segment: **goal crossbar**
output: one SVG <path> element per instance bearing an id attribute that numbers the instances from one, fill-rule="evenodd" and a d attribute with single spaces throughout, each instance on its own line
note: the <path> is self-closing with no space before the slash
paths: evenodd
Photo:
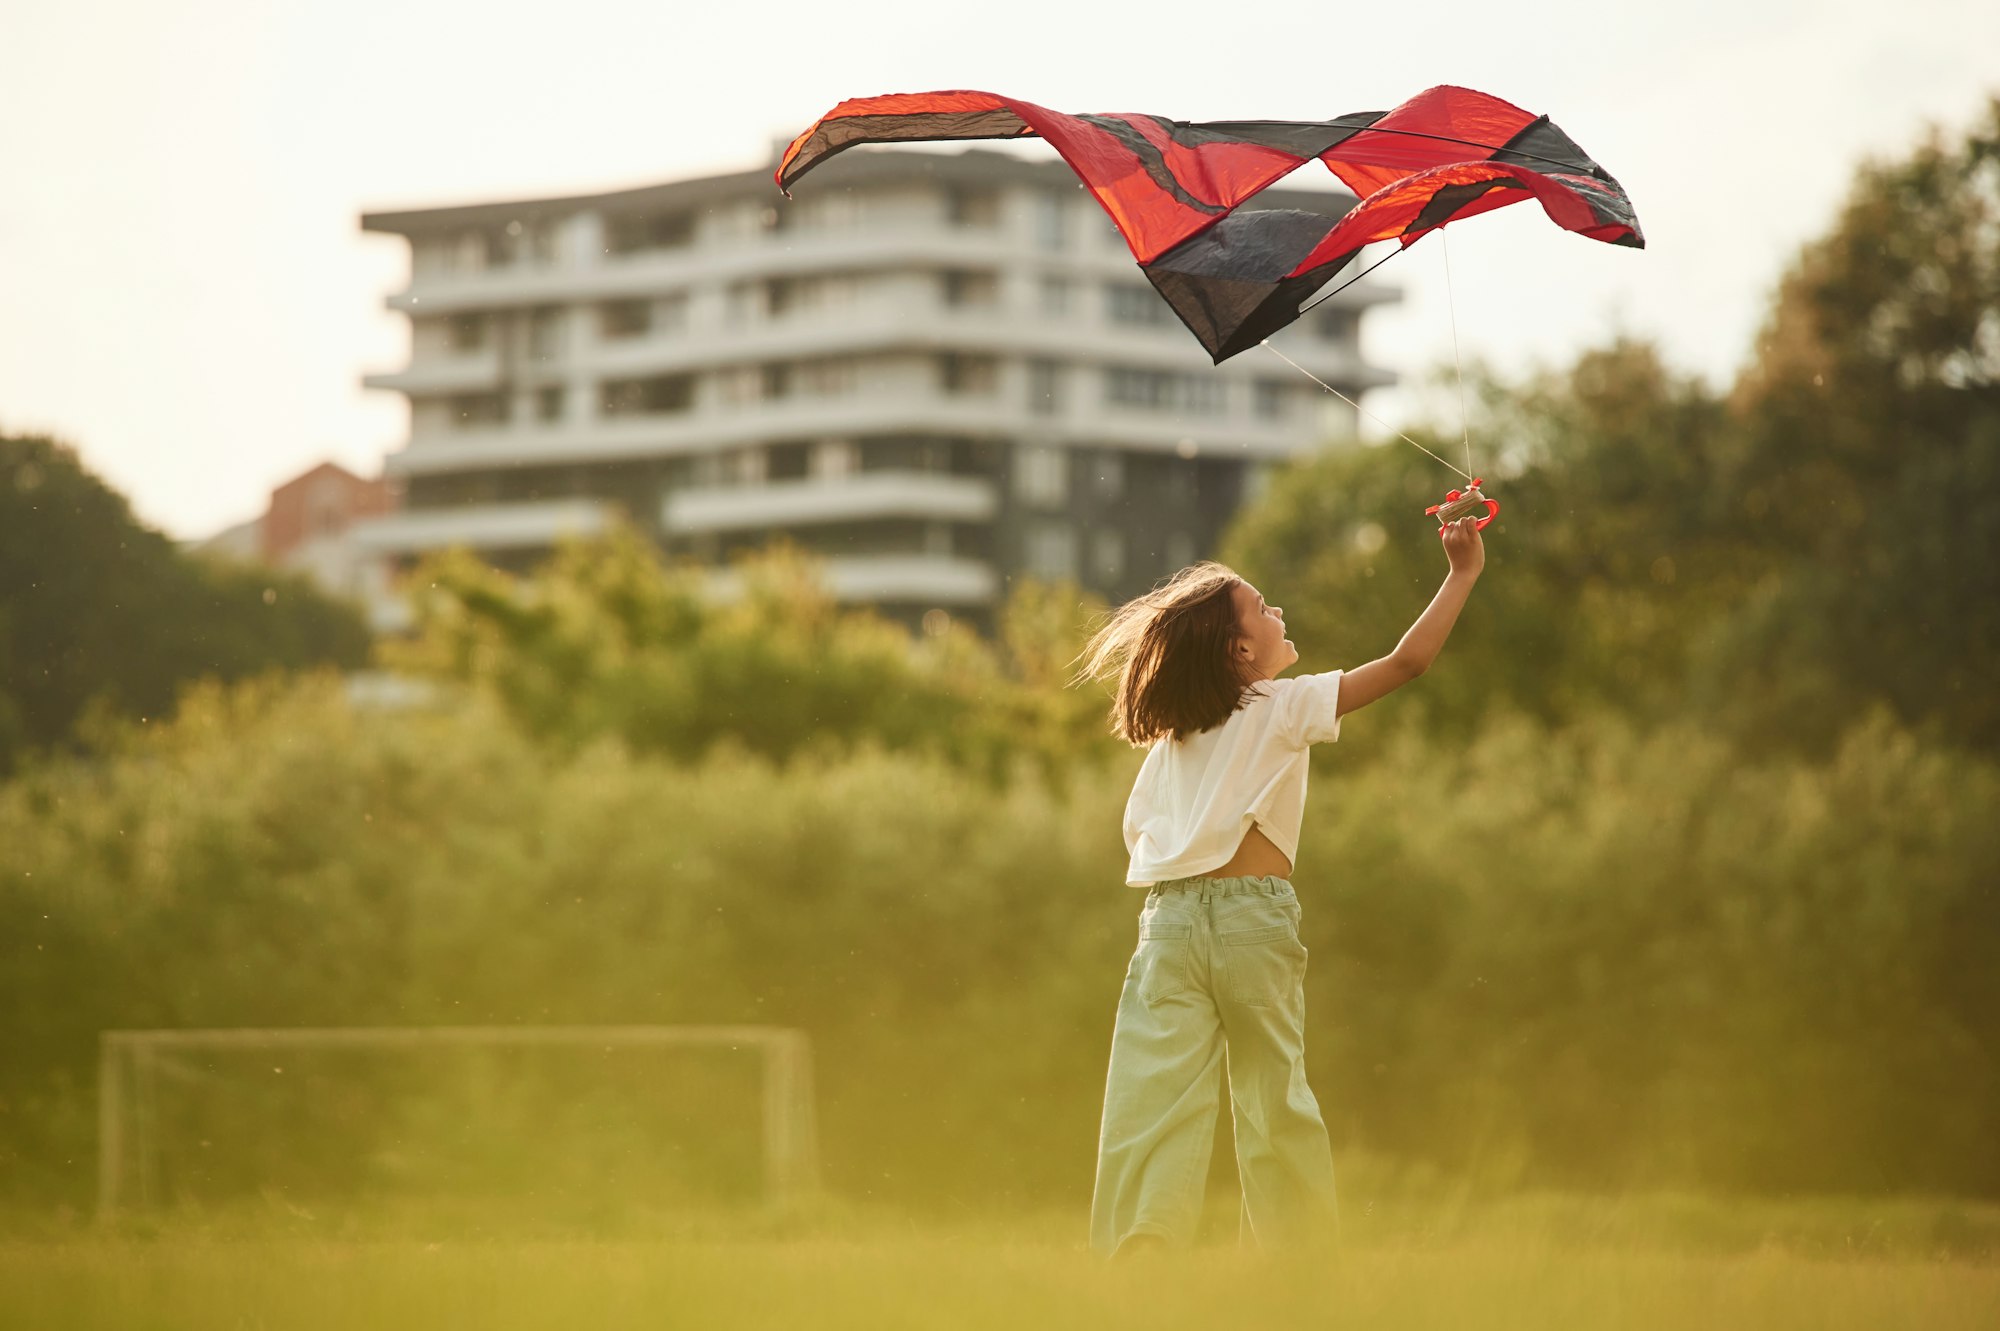
<path id="1" fill-rule="evenodd" d="M 756 1025 L 525 1025 L 517 1026 L 338 1027 L 109 1030 L 99 1033 L 99 1101 L 98 1211 L 107 1218 L 120 1207 L 128 1156 L 135 1157 L 142 1203 L 151 1201 L 156 1191 L 153 1127 L 161 1053 L 171 1050 L 218 1049 L 410 1048 L 441 1045 L 502 1047 L 539 1045 L 756 1048 L 763 1058 L 763 1154 L 771 1201 L 782 1204 L 810 1195 L 818 1187 L 818 1161 L 809 1037 L 799 1029 Z M 128 1102 L 132 1106 L 139 1130 L 128 1145 L 125 1132 Z"/>

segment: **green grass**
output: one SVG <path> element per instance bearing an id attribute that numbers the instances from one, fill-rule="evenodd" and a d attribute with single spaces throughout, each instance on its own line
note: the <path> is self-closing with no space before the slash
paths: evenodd
<path id="1" fill-rule="evenodd" d="M 1114 1326 L 1222 1331 L 1253 1327 L 1670 1329 L 1987 1331 L 2000 1323 L 2000 1208 L 1940 1202 L 1733 1202 L 1672 1194 L 1605 1200 L 1543 1195 L 1492 1200 L 1350 1201 L 1341 1252 L 1304 1260 L 1237 1249 L 1217 1198 L 1211 1236 L 1191 1251 L 1110 1267 L 1083 1250 L 1081 1215 L 945 1223 L 852 1211 L 788 1217 L 620 1217 L 619 1237 L 551 1234 L 525 1216 L 476 1223 L 445 1211 L 333 1216 L 273 1202 L 231 1212 L 131 1220 L 110 1229 L 51 1222 L 0 1241 L 0 1325 L 45 1331 L 268 1327 L 278 1331 L 479 1328 L 927 1328 L 1053 1331 Z"/>
<path id="2" fill-rule="evenodd" d="M 1722 1256 L 1484 1241 L 1350 1250 L 1338 1263 L 1289 1264 L 1226 1248 L 1108 1268 L 1073 1247 L 1028 1241 L 982 1242 L 948 1234 L 853 1241 L 826 1239 L 727 1243 L 510 1241 L 411 1243 L 175 1240 L 15 1244 L 0 1249 L 0 1287 L 8 1290 L 9 1325 L 55 1331 L 71 1328 L 414 1328 L 613 1327 L 1100 1328 L 1108 1325 L 1205 1329 L 1342 1324 L 1375 1328 L 1816 1328 L 1990 1329 L 2000 1317 L 2000 1269 L 1990 1264 L 1882 1259 L 1828 1261 L 1777 1250 Z"/>

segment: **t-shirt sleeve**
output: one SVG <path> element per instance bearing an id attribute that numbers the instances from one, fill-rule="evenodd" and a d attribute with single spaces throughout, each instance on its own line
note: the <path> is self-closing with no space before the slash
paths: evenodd
<path id="1" fill-rule="evenodd" d="M 1275 702 L 1277 731 L 1292 745 L 1302 748 L 1315 744 L 1332 742 L 1338 739 L 1340 725 L 1337 708 L 1342 671 L 1336 670 L 1276 681 L 1279 687 Z"/>

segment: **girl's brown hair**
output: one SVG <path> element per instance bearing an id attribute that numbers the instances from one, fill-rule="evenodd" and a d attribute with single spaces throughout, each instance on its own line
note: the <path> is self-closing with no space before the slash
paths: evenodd
<path id="1" fill-rule="evenodd" d="M 1087 642 L 1078 659 L 1084 662 L 1070 682 L 1118 677 L 1111 713 L 1113 734 L 1140 748 L 1165 735 L 1178 739 L 1220 725 L 1247 700 L 1249 688 L 1230 655 L 1239 633 L 1233 591 L 1244 580 L 1223 564 L 1205 561 L 1181 570 L 1156 589 L 1117 608 Z"/>

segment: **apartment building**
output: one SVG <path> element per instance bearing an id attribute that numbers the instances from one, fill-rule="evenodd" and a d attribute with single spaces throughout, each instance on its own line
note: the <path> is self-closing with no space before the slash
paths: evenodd
<path id="1" fill-rule="evenodd" d="M 915 625 L 936 611 L 988 629 L 1013 577 L 1071 578 L 1115 603 L 1212 550 L 1229 519 L 1285 460 L 1353 436 L 1352 410 L 1274 357 L 1246 354 L 1215 368 L 1138 271 L 1117 232 L 1063 164 L 983 149 L 953 152 L 856 149 L 828 163 L 788 202 L 762 170 L 607 193 L 366 214 L 364 228 L 410 239 L 413 280 L 388 303 L 412 320 L 410 365 L 364 382 L 409 396 L 411 438 L 386 461 L 403 508 L 356 531 L 357 540 L 399 561 L 447 544 L 467 544 L 503 566 L 527 567 L 563 536 L 596 532 L 620 517 L 651 533 L 668 553 L 701 561 L 726 591 L 730 556 L 781 536 L 821 556 L 833 592 Z M 1394 379 L 1360 357 L 1359 318 L 1392 290 L 1363 281 L 1318 307 L 1283 337 L 1288 354 L 1349 396 Z M 1338 212 L 1352 203 L 1345 194 L 1273 189 L 1256 204 Z"/>

